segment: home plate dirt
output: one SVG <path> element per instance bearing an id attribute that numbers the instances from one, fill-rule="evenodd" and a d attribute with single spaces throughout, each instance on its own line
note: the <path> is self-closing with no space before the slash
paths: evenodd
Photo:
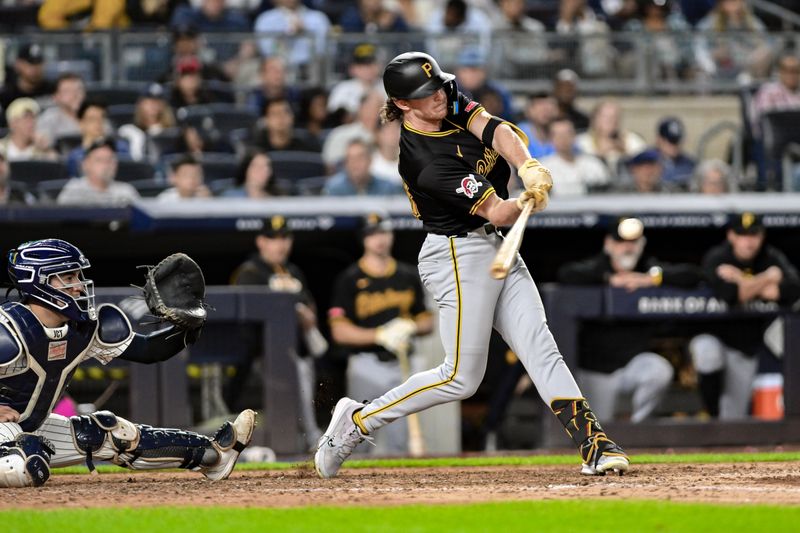
<path id="1" fill-rule="evenodd" d="M 289 507 L 315 505 L 381 505 L 469 503 L 494 501 L 568 499 L 642 499 L 741 504 L 752 503 L 800 505 L 800 463 L 762 463 L 747 464 L 682 464 L 632 465 L 632 470 L 624 476 L 586 477 L 579 474 L 579 466 L 529 466 L 379 469 L 343 469 L 337 479 L 319 480 L 308 465 L 299 465 L 292 470 L 235 472 L 229 480 L 212 484 L 196 473 L 175 472 L 86 475 L 54 475 L 42 488 L 4 489 L 0 509 L 39 508 L 61 508 L 214 505 L 252 507 Z"/>

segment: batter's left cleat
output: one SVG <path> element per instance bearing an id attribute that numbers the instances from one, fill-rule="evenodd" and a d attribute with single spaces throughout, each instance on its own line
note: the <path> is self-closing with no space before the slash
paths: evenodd
<path id="1" fill-rule="evenodd" d="M 214 437 L 212 444 L 219 454 L 219 459 L 215 465 L 202 468 L 202 472 L 210 481 L 217 481 L 227 479 L 230 475 L 238 459 L 240 454 L 251 441 L 256 421 L 256 412 L 250 409 L 246 409 L 240 413 L 233 422 L 227 422 L 219 429 Z"/>
<path id="2" fill-rule="evenodd" d="M 339 400 L 334 409 L 331 421 L 324 435 L 320 438 L 314 459 L 316 471 L 321 478 L 330 478 L 335 477 L 344 461 L 350 456 L 357 445 L 366 440 L 372 442 L 373 438 L 363 434 L 353 420 L 354 413 L 363 408 L 364 404 L 345 397 Z"/>
<path id="3" fill-rule="evenodd" d="M 608 472 L 612 471 L 622 475 L 629 469 L 629 459 L 623 450 L 603 433 L 599 433 L 591 436 L 581 448 L 581 454 L 584 459 L 582 466 L 581 474 L 586 475 L 604 475 Z"/>

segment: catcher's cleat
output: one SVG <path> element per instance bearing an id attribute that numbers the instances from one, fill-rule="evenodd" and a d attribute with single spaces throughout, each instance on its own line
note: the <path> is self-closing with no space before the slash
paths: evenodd
<path id="1" fill-rule="evenodd" d="M 615 443 L 606 437 L 605 433 L 599 433 L 594 435 L 583 444 L 580 451 L 584 461 L 582 465 L 581 474 L 586 475 L 605 475 L 606 472 L 613 471 L 621 475 L 629 469 L 629 459 L 623 450 Z"/>
<path id="2" fill-rule="evenodd" d="M 240 454 L 251 441 L 256 421 L 256 413 L 249 408 L 240 413 L 233 422 L 225 422 L 215 435 L 212 444 L 219 454 L 219 459 L 214 465 L 202 468 L 202 472 L 210 481 L 217 481 L 227 479 L 232 471 Z"/>
<path id="3" fill-rule="evenodd" d="M 320 439 L 314 459 L 316 472 L 322 478 L 330 478 L 335 477 L 344 461 L 350 456 L 357 445 L 366 440 L 372 442 L 372 438 L 362 433 L 353 420 L 354 413 L 363 408 L 364 404 L 345 397 L 339 400 L 334 409 L 331 421 L 324 434 Z"/>

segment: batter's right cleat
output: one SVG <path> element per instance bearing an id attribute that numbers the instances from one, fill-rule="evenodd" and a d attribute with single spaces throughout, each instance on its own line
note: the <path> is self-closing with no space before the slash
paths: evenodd
<path id="1" fill-rule="evenodd" d="M 621 475 L 629 469 L 629 459 L 623 450 L 603 433 L 598 433 L 590 437 L 581 448 L 581 454 L 584 459 L 582 466 L 581 474 L 586 475 L 604 475 L 608 472 L 613 471 Z"/>
<path id="2" fill-rule="evenodd" d="M 211 444 L 219 454 L 219 460 L 214 465 L 202 468 L 202 472 L 210 481 L 217 481 L 227 479 L 230 475 L 238 459 L 240 454 L 251 441 L 256 423 L 256 412 L 250 409 L 246 409 L 240 413 L 233 422 L 226 422 L 217 432 Z"/>
<path id="3" fill-rule="evenodd" d="M 373 438 L 363 434 L 352 419 L 354 413 L 363 408 L 364 404 L 345 397 L 339 400 L 334 409 L 331 421 L 324 434 L 320 439 L 314 459 L 316 472 L 322 478 L 330 478 L 335 477 L 344 461 L 350 456 L 357 445 L 366 440 L 372 442 Z"/>

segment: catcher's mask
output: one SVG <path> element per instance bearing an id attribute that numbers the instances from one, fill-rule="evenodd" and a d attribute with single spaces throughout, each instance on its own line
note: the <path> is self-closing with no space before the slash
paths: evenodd
<path id="1" fill-rule="evenodd" d="M 83 270 L 90 267 L 89 261 L 77 247 L 61 239 L 44 239 L 25 243 L 8 252 L 8 273 L 11 281 L 26 302 L 34 301 L 73 320 L 80 321 L 97 320 L 94 295 L 94 283 L 84 277 Z M 77 282 L 67 283 L 63 277 L 69 273 L 76 273 Z M 79 289 L 80 295 L 74 296 L 67 291 L 74 288 Z M 58 279 L 61 287 L 57 288 L 52 285 L 53 279 Z"/>
<path id="2" fill-rule="evenodd" d="M 452 83 L 455 78 L 453 74 L 443 72 L 435 59 L 430 55 L 420 52 L 408 52 L 399 55 L 390 61 L 384 71 L 383 80 L 385 91 L 389 97 L 400 99 L 417 99 L 424 98 L 433 94 L 438 90 Z"/>

